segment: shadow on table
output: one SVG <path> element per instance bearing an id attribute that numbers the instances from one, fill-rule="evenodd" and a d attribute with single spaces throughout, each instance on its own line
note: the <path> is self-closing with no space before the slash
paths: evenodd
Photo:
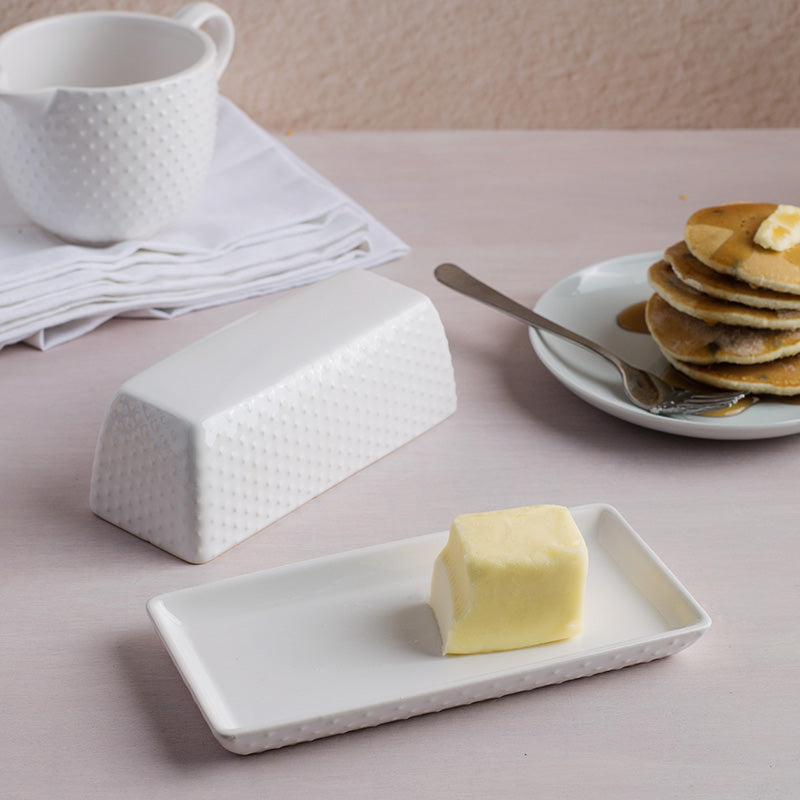
<path id="1" fill-rule="evenodd" d="M 593 445 L 596 436 L 604 446 L 611 430 L 620 425 L 622 430 L 629 429 L 630 423 L 619 420 L 591 406 L 564 387 L 541 363 L 532 347 L 526 330 L 520 325 L 503 332 L 502 339 L 495 334 L 489 337 L 471 337 L 453 343 L 462 356 L 474 362 L 479 362 L 494 375 L 496 383 L 505 387 L 508 397 L 525 415 L 555 431 L 570 437 L 580 434 L 583 445 Z"/>
<path id="2" fill-rule="evenodd" d="M 591 405 L 568 390 L 541 363 L 532 349 L 526 331 L 509 333 L 502 360 L 493 360 L 499 378 L 508 389 L 509 395 L 516 404 L 549 428 L 571 438 L 579 437 L 581 446 L 594 448 L 607 453 L 610 449 L 624 453 L 641 454 L 645 446 L 658 448 L 663 453 L 678 452 L 684 457 L 696 456 L 700 458 L 715 457 L 734 448 L 739 455 L 745 451 L 752 456 L 761 453 L 768 457 L 778 449 L 790 446 L 792 437 L 779 437 L 748 440 L 726 439 L 713 440 L 713 447 L 709 447 L 709 439 L 682 436 L 637 425 L 615 417 Z"/>
<path id="3" fill-rule="evenodd" d="M 114 657 L 121 667 L 138 705 L 146 716 L 146 724 L 172 761 L 192 768 L 228 760 L 232 757 L 216 741 L 172 662 L 155 634 L 143 631 L 118 641 L 114 649 Z"/>

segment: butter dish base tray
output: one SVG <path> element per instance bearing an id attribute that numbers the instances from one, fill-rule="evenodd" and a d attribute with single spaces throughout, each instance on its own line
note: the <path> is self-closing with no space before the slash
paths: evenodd
<path id="1" fill-rule="evenodd" d="M 436 622 L 428 603 L 432 564 L 447 540 L 445 531 L 275 568 L 162 594 L 149 600 L 146 611 L 217 741 L 231 753 L 250 754 L 575 679 L 669 656 L 693 644 L 711 624 L 707 614 L 670 571 L 614 508 L 603 503 L 571 508 L 589 551 L 583 632 L 572 639 L 517 650 L 461 656 L 443 656 Z"/>

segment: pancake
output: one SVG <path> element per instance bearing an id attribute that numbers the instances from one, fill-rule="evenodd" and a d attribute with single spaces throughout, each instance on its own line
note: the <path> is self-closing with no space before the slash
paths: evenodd
<path id="1" fill-rule="evenodd" d="M 670 361 L 676 360 L 693 364 L 715 364 L 721 362 L 735 364 L 758 364 L 800 353 L 800 330 L 776 331 L 721 324 L 709 324 L 675 309 L 656 293 L 648 300 L 645 313 L 648 329 L 659 348 Z"/>
<path id="2" fill-rule="evenodd" d="M 782 309 L 791 309 L 800 311 L 800 295 L 754 287 L 745 282 L 711 269 L 701 262 L 691 254 L 684 240 L 665 250 L 664 258 L 672 267 L 678 277 L 686 284 L 697 290 L 713 297 L 757 308 Z"/>
<path id="3" fill-rule="evenodd" d="M 800 295 L 800 245 L 779 252 L 764 248 L 754 243 L 754 236 L 762 221 L 777 209 L 777 204 L 749 203 L 732 203 L 703 209 L 694 213 L 686 223 L 685 240 L 690 251 L 701 262 L 716 271 L 733 277 L 757 287 Z"/>
<path id="4" fill-rule="evenodd" d="M 665 355 L 672 367 L 693 380 L 719 388 L 750 392 L 756 394 L 786 396 L 800 395 L 800 355 L 780 359 L 763 364 L 744 365 L 728 364 L 699 365 L 686 363 Z"/>
<path id="5" fill-rule="evenodd" d="M 774 330 L 792 330 L 800 327 L 800 311 L 752 308 L 743 304 L 730 302 L 704 294 L 681 281 L 666 261 L 661 261 L 652 265 L 648 271 L 648 280 L 653 289 L 670 305 L 680 311 L 710 324 L 722 323 L 728 325 L 735 325 Z"/>

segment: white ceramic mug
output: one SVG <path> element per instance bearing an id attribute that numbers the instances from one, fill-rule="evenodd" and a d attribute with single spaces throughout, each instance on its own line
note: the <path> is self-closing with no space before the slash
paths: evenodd
<path id="1" fill-rule="evenodd" d="M 233 49 L 234 27 L 229 15 L 209 1 L 187 5 L 171 18 L 132 12 L 81 12 L 51 17 L 24 24 L 0 36 L 0 170 L 15 201 L 36 223 L 68 240 L 96 244 L 149 237 L 176 221 L 201 191 L 213 153 L 217 116 L 217 81 L 227 65 Z"/>

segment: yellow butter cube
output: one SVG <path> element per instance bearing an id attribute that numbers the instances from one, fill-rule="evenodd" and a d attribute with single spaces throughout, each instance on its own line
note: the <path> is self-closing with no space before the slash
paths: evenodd
<path id="1" fill-rule="evenodd" d="M 777 251 L 784 251 L 800 243 L 800 208 L 790 205 L 778 205 L 775 211 L 762 221 L 754 237 L 755 243 L 765 248 Z"/>
<path id="2" fill-rule="evenodd" d="M 515 649 L 572 637 L 582 630 L 584 592 L 588 567 L 588 555 L 584 540 L 568 509 L 554 505 L 536 505 L 519 508 L 460 515 L 452 523 L 447 544 L 434 562 L 430 603 L 438 624 L 445 654 L 460 654 Z"/>

